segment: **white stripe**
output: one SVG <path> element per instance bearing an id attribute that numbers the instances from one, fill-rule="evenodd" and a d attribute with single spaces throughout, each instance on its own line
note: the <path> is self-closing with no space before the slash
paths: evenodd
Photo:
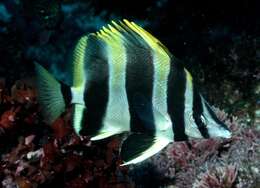
<path id="1" fill-rule="evenodd" d="M 84 85 L 81 86 L 76 88 L 75 87 L 71 87 L 71 91 L 72 97 L 71 103 L 74 104 L 74 103 L 79 104 L 85 105 L 84 98 Z M 83 85 L 85 82 L 84 80 Z"/>
<path id="2" fill-rule="evenodd" d="M 84 108 L 85 108 L 84 106 L 79 104 L 75 104 L 74 108 L 73 119 L 73 126 L 76 133 L 79 134 L 80 130 L 81 130 L 81 126 L 83 117 Z"/>
<path id="3" fill-rule="evenodd" d="M 153 80 L 154 78 L 153 89 L 153 95 L 152 99 L 153 107 L 153 113 L 156 129 L 158 135 L 162 131 L 169 130 L 167 134 L 171 133 L 168 135 L 169 139 L 173 139 L 172 123 L 168 113 L 167 100 L 168 81 L 168 77 L 170 72 L 170 58 L 166 53 L 164 54 L 160 54 L 163 52 L 153 51 L 153 59 L 154 73 Z"/>
<path id="4" fill-rule="evenodd" d="M 173 138 L 172 123 L 168 114 L 167 101 L 168 76 L 170 72 L 170 62 L 171 60 L 168 53 L 159 45 L 160 42 L 150 34 L 146 31 L 133 23 L 129 24 L 126 20 L 126 24 L 129 26 L 143 38 L 151 49 L 152 50 L 153 60 L 154 71 L 153 80 L 154 80 L 153 87 L 153 95 L 152 99 L 153 109 L 153 115 L 155 123 L 156 129 L 156 135 L 161 135 L 163 131 L 165 136 L 172 140 Z M 149 63 L 148 61 L 143 63 Z"/>
<path id="5" fill-rule="evenodd" d="M 208 105 L 209 108 L 211 108 L 207 101 L 200 95 L 202 101 L 203 109 L 203 115 L 207 125 L 207 129 L 210 137 L 214 138 L 218 137 L 227 138 L 231 138 L 232 135 L 231 132 L 225 129 L 214 120 L 211 115 L 206 105 Z"/>
<path id="6" fill-rule="evenodd" d="M 185 129 L 185 134 L 190 137 L 198 138 L 202 138 L 202 136 L 193 118 L 193 91 L 192 78 L 189 72 L 185 69 L 186 79 L 186 85 L 185 94 L 184 101 L 185 99 L 184 119 L 185 125 L 184 123 Z"/>
<path id="7" fill-rule="evenodd" d="M 191 77 L 190 73 L 185 69 L 183 70 L 185 70 L 186 80 L 185 98 L 185 114 L 190 113 L 192 114 L 193 104 L 193 89 Z"/>
<path id="8" fill-rule="evenodd" d="M 87 47 L 87 36 L 83 36 L 78 42 L 74 50 L 73 61 L 73 85 L 71 89 L 72 98 L 71 103 L 76 105 L 74 106 L 73 123 L 73 127 L 76 133 L 79 134 L 82 125 L 83 114 L 85 106 L 84 95 L 84 90 L 86 81 L 84 69 L 84 64 L 85 50 Z"/>
<path id="9" fill-rule="evenodd" d="M 130 115 L 128 101 L 126 91 L 126 63 L 127 59 L 126 54 L 126 50 L 122 42 L 121 35 L 113 37 L 114 42 L 108 41 L 106 48 L 108 57 L 109 73 L 109 92 L 108 103 L 105 116 L 103 122 L 103 128 L 99 131 L 103 132 L 108 131 L 117 133 L 130 130 Z"/>

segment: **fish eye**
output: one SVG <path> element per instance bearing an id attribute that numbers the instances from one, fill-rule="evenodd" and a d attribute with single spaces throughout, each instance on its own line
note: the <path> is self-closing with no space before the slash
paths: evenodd
<path id="1" fill-rule="evenodd" d="M 200 116 L 202 123 L 206 126 L 207 126 L 207 122 L 205 117 L 202 115 L 201 114 L 201 118 Z"/>

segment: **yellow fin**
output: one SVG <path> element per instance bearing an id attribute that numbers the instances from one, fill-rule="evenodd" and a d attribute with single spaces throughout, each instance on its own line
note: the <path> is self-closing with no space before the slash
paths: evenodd
<path id="1" fill-rule="evenodd" d="M 80 38 L 76 45 L 75 50 L 74 48 L 73 59 L 73 86 L 76 87 L 81 87 L 84 82 L 84 62 L 85 52 L 87 45 L 87 36 L 84 36 Z"/>
<path id="2" fill-rule="evenodd" d="M 189 85 L 190 83 L 190 87 L 192 87 L 192 81 L 193 79 L 189 71 L 185 68 L 184 71 L 185 69 L 186 77 L 187 78 Z"/>
<path id="3" fill-rule="evenodd" d="M 98 38 L 104 40 L 110 45 L 122 45 L 122 43 L 115 44 L 120 41 L 116 39 L 120 37 L 123 42 L 124 45 L 133 45 L 136 47 L 140 47 L 144 48 L 148 50 L 150 49 L 154 51 L 155 53 L 159 53 L 161 55 L 170 57 L 172 56 L 169 51 L 160 41 L 147 31 L 133 22 L 129 22 L 129 21 L 125 19 L 122 21 L 116 22 L 111 20 L 111 24 L 109 24 L 105 27 L 104 27 L 95 34 Z"/>

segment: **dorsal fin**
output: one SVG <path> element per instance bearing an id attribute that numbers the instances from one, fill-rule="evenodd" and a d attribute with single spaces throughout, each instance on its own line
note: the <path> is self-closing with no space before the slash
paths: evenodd
<path id="1" fill-rule="evenodd" d="M 104 27 L 94 34 L 99 38 L 107 41 L 112 45 L 116 45 L 117 41 L 116 39 L 121 39 L 126 46 L 137 47 L 144 48 L 148 50 L 152 50 L 156 53 L 160 53 L 160 55 L 168 56 L 170 57 L 172 56 L 167 48 L 157 39 L 151 34 L 144 29 L 133 22 L 129 22 L 129 21 L 125 19 L 122 21 L 117 22 L 113 21 L 105 27 Z"/>

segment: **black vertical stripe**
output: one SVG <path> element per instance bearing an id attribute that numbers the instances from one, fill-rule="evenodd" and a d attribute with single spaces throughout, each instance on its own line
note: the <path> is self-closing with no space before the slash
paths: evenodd
<path id="1" fill-rule="evenodd" d="M 84 95 L 84 99 L 86 108 L 84 115 L 84 123 L 82 129 L 81 134 L 86 135 L 95 135 L 100 129 L 103 125 L 103 119 L 105 115 L 108 102 L 109 90 L 109 83 L 108 85 L 109 79 L 108 60 L 105 54 L 105 43 L 97 39 L 94 35 L 90 35 L 88 39 L 88 48 L 85 55 L 85 72 L 87 79 Z"/>
<path id="2" fill-rule="evenodd" d="M 224 128 L 224 129 L 229 130 L 226 124 L 225 124 L 221 121 L 220 121 L 209 105 L 206 101 L 205 104 L 205 105 L 210 115 L 213 120 Z"/>
<path id="3" fill-rule="evenodd" d="M 71 104 L 72 96 L 71 90 L 70 86 L 67 85 L 61 82 L 60 81 L 61 86 L 61 90 L 65 103 L 66 107 L 67 107 Z"/>
<path id="4" fill-rule="evenodd" d="M 185 105 L 184 107 L 185 99 L 186 77 L 183 64 L 182 63 L 174 59 L 174 61 L 172 60 L 171 64 L 170 73 L 168 77 L 168 87 L 167 98 L 168 112 L 170 116 L 172 123 L 174 134 L 174 140 L 177 141 L 183 141 L 188 139 L 186 134 L 185 133 L 184 111 Z"/>
<path id="5" fill-rule="evenodd" d="M 203 106 L 202 102 L 201 97 L 196 86 L 193 83 L 193 119 L 194 119 L 197 126 L 201 134 L 204 138 L 209 138 L 209 136 L 207 128 L 203 121 L 202 122 L 201 117 L 203 114 Z"/>
<path id="6" fill-rule="evenodd" d="M 147 133 L 152 135 L 155 133 L 155 129 L 152 105 L 153 81 L 153 76 L 154 72 L 153 67 L 152 54 L 151 50 L 146 49 L 141 47 L 133 46 L 127 46 L 126 49 L 127 54 L 126 77 L 126 88 L 127 96 L 129 104 L 130 120 L 130 128 L 132 132 L 142 132 Z M 145 101 L 143 101 L 145 103 L 144 107 L 143 112 L 137 112 L 135 106 L 137 102 L 136 96 L 140 96 L 140 94 Z M 150 120 L 145 122 L 144 119 L 149 119 Z M 147 116 L 144 118 L 139 116 Z M 140 107 L 138 110 L 142 110 Z M 139 102 L 141 103 L 142 101 L 137 101 Z"/>

